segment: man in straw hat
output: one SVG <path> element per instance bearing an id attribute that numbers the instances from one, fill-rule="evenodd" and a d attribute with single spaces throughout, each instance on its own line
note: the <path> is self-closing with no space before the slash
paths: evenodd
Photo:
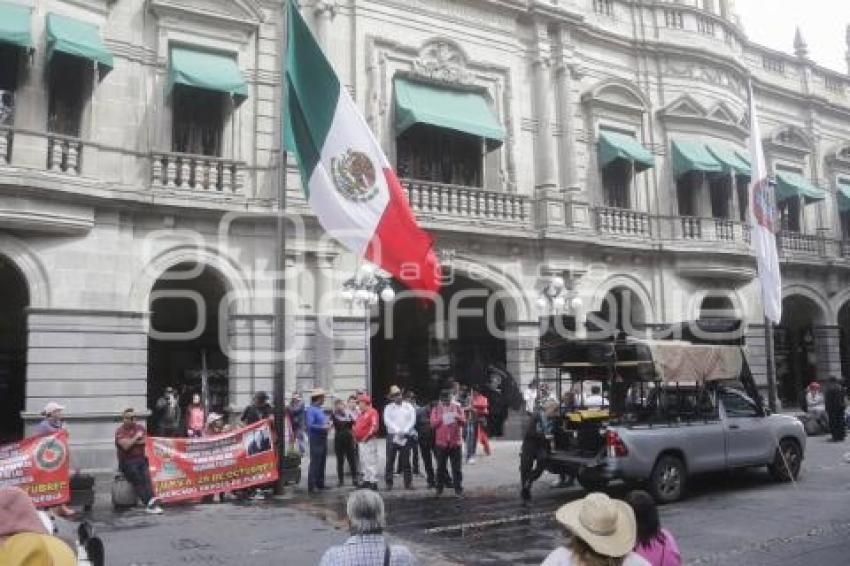
<path id="1" fill-rule="evenodd" d="M 649 562 L 632 551 L 635 545 L 637 528 L 634 512 L 628 503 L 612 499 L 602 493 L 591 493 L 582 499 L 568 503 L 555 512 L 555 519 L 564 526 L 570 538 L 566 546 L 559 547 L 550 553 L 540 566 L 568 566 L 602 564 L 614 566 L 650 566 Z"/>
<path id="2" fill-rule="evenodd" d="M 325 391 L 319 388 L 312 391 L 310 395 L 311 404 L 305 411 L 305 425 L 308 433 L 310 461 L 308 471 L 308 492 L 313 493 L 319 490 L 325 489 L 325 473 L 328 443 L 328 433 L 331 423 L 324 411 L 323 406 L 325 399 Z"/>
<path id="3" fill-rule="evenodd" d="M 405 488 L 410 489 L 412 485 L 412 475 L 410 459 L 410 453 L 416 420 L 415 410 L 411 404 L 403 400 L 402 393 L 399 387 L 393 385 L 390 389 L 388 396 L 391 402 L 384 408 L 384 423 L 387 430 L 385 480 L 388 490 L 392 490 L 393 482 L 393 473 L 395 461 L 397 454 L 401 459 L 403 476 Z"/>

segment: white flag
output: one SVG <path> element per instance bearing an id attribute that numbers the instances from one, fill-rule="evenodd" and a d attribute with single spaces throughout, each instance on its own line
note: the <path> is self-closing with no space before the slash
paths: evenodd
<path id="1" fill-rule="evenodd" d="M 751 130 L 750 135 L 750 148 L 752 168 L 752 174 L 749 190 L 749 219 L 752 230 L 752 246 L 756 256 L 759 278 L 761 283 L 764 314 L 766 318 L 775 324 L 780 322 L 782 311 L 782 285 L 775 234 L 778 222 L 778 218 L 774 187 L 770 186 L 764 154 L 751 82 L 749 88 Z"/>

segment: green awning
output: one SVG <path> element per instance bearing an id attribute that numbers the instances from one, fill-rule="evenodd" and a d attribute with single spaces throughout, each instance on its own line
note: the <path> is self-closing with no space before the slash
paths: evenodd
<path id="1" fill-rule="evenodd" d="M 723 167 L 719 161 L 708 151 L 706 144 L 700 141 L 681 139 L 677 139 L 672 142 L 672 168 L 676 179 L 689 172 L 694 171 L 706 173 L 719 173 L 723 171 Z"/>
<path id="2" fill-rule="evenodd" d="M 598 163 L 600 168 L 604 167 L 617 160 L 622 160 L 633 162 L 637 173 L 643 171 L 654 166 L 655 160 L 652 152 L 641 144 L 635 137 L 615 132 L 605 131 L 599 133 L 598 148 Z"/>
<path id="3" fill-rule="evenodd" d="M 0 43 L 5 43 L 14 45 L 29 49 L 33 48 L 31 29 L 31 8 L 27 6 L 0 2 Z"/>
<path id="4" fill-rule="evenodd" d="M 226 54 L 183 47 L 172 47 L 168 84 L 169 93 L 175 84 L 180 84 L 225 93 L 243 101 L 248 95 L 248 89 L 244 78 L 234 58 Z"/>
<path id="5" fill-rule="evenodd" d="M 735 150 L 724 144 L 720 143 L 710 143 L 706 145 L 711 154 L 721 165 L 723 172 L 728 174 L 733 173 L 737 176 L 751 178 L 751 167 L 748 161 L 744 160 Z"/>
<path id="6" fill-rule="evenodd" d="M 88 59 L 99 65 L 111 69 L 113 65 L 113 55 L 103 43 L 98 26 L 83 21 L 52 13 L 48 13 L 47 18 L 47 59 L 51 59 L 54 53 L 59 52 Z"/>
<path id="7" fill-rule="evenodd" d="M 398 136 L 416 124 L 425 124 L 457 131 L 486 139 L 491 149 L 501 144 L 505 137 L 505 132 L 492 108 L 485 97 L 481 93 L 442 88 L 397 78 L 394 82 L 395 92 L 395 131 Z"/>
<path id="8" fill-rule="evenodd" d="M 839 179 L 837 186 L 837 201 L 839 212 L 846 212 L 850 211 L 850 180 L 846 179 Z"/>
<path id="9" fill-rule="evenodd" d="M 826 198 L 826 192 L 812 184 L 808 179 L 801 175 L 796 173 L 784 171 L 776 171 L 776 198 L 777 202 L 781 202 L 790 198 L 798 196 L 803 198 L 807 204 L 811 202 L 823 200 Z"/>

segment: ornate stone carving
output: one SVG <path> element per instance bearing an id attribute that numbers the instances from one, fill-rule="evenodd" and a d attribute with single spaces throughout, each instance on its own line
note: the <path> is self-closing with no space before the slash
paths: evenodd
<path id="1" fill-rule="evenodd" d="M 418 58 L 413 61 L 412 70 L 413 74 L 427 79 L 456 84 L 470 84 L 473 80 L 473 75 L 466 67 L 466 61 L 465 57 L 458 47 L 445 39 L 427 43 L 422 49 Z"/>
<path id="2" fill-rule="evenodd" d="M 734 74 L 726 70 L 719 68 L 705 65 L 700 63 L 680 62 L 666 59 L 663 69 L 663 75 L 678 78 L 685 78 L 714 85 L 718 85 L 727 89 L 738 95 L 743 95 L 745 91 L 743 80 Z"/>

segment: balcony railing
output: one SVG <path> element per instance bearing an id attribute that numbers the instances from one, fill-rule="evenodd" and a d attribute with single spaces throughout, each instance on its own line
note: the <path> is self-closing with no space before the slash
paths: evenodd
<path id="1" fill-rule="evenodd" d="M 228 194 L 241 193 L 243 189 L 244 169 L 244 163 L 240 162 L 213 157 L 178 153 L 162 153 L 151 153 L 152 165 L 152 185 L 156 187 L 214 193 Z"/>
<path id="2" fill-rule="evenodd" d="M 735 225 L 734 221 L 726 219 L 714 219 L 715 229 L 715 236 L 717 240 L 724 241 L 736 241 Z"/>
<path id="3" fill-rule="evenodd" d="M 531 202 L 529 197 L 510 193 L 498 192 L 462 186 L 407 179 L 403 179 L 402 183 L 412 209 L 418 213 L 429 213 L 497 221 L 524 222 L 529 221 L 531 214 Z"/>
<path id="4" fill-rule="evenodd" d="M 650 216 L 648 213 L 626 209 L 607 207 L 600 207 L 595 210 L 597 232 L 605 234 L 610 234 L 634 237 L 644 237 L 649 236 L 651 232 L 650 225 Z"/>
<path id="5" fill-rule="evenodd" d="M 826 256 L 826 240 L 823 236 L 784 231 L 777 234 L 777 244 L 779 252 L 782 254 L 792 253 L 796 255 L 805 255 L 821 257 Z"/>
<path id="6" fill-rule="evenodd" d="M 82 141 L 78 138 L 52 133 L 48 133 L 48 142 L 47 167 L 50 171 L 65 173 L 72 175 L 79 175 L 81 168 L 82 149 L 83 145 Z"/>
<path id="7" fill-rule="evenodd" d="M 11 161 L 11 155 L 13 136 L 13 129 L 7 126 L 0 126 L 0 165 L 8 165 Z"/>
<path id="8" fill-rule="evenodd" d="M 702 240 L 703 238 L 702 219 L 697 217 L 685 216 L 680 217 L 681 229 L 681 238 L 688 240 Z"/>

